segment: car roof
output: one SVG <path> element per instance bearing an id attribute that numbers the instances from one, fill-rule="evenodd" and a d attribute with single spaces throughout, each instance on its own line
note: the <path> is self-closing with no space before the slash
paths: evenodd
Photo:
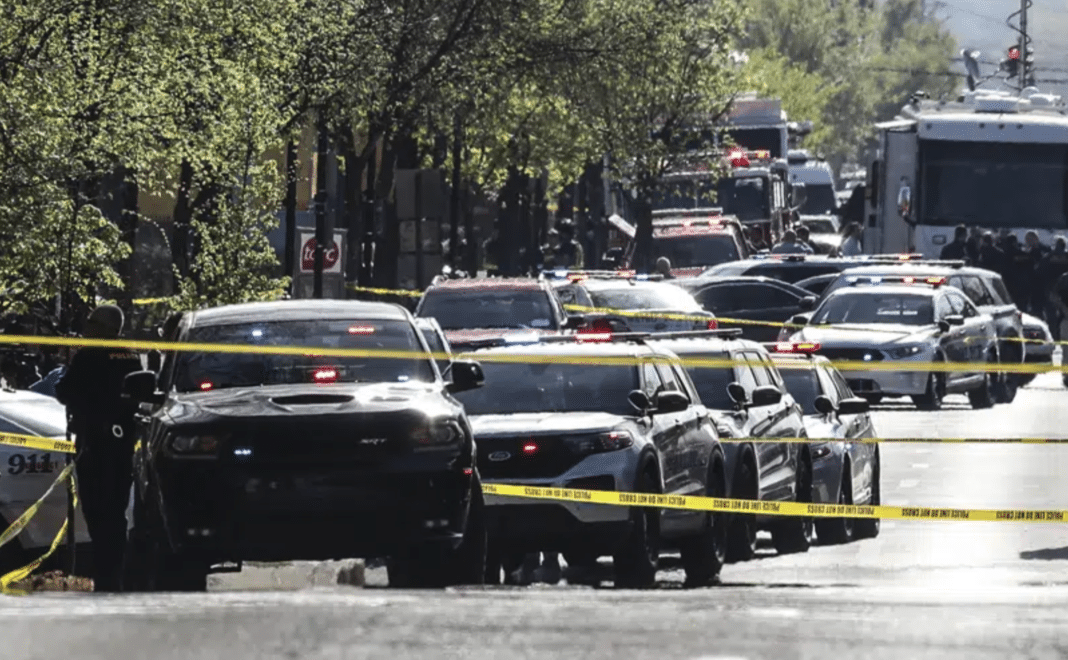
<path id="1" fill-rule="evenodd" d="M 699 338 L 679 338 L 659 340 L 650 340 L 680 356 L 687 355 L 719 354 L 733 350 L 757 350 L 767 352 L 761 344 L 753 341 L 737 338 L 697 337 Z"/>
<path id="2" fill-rule="evenodd" d="M 658 346 L 654 348 L 643 343 L 629 342 L 608 342 L 604 343 L 574 342 L 554 342 L 542 344 L 533 343 L 498 346 L 461 352 L 476 359 L 481 355 L 530 355 L 588 356 L 609 357 L 649 357 L 658 355 L 670 358 L 676 357 L 673 353 Z"/>
<path id="3" fill-rule="evenodd" d="M 847 293 L 869 292 L 876 291 L 880 293 L 924 295 L 928 297 L 934 297 L 941 290 L 948 290 L 959 291 L 957 288 L 946 285 L 937 286 L 921 285 L 915 285 L 891 283 L 892 284 L 883 284 L 859 286 L 856 287 L 852 286 L 842 287 L 833 291 L 830 295 L 834 296 Z"/>
<path id="4" fill-rule="evenodd" d="M 572 283 L 590 289 L 598 289 L 602 290 L 617 289 L 649 289 L 653 290 L 667 287 L 677 289 L 683 289 L 672 281 L 654 281 L 627 279 L 620 278 L 618 279 L 588 279 L 579 281 Z"/>
<path id="5" fill-rule="evenodd" d="M 444 290 L 448 291 L 452 290 L 467 291 L 473 290 L 514 291 L 544 291 L 548 286 L 546 282 L 531 278 L 462 278 L 442 281 L 427 288 L 427 292 Z"/>
<path id="6" fill-rule="evenodd" d="M 746 284 L 765 284 L 776 287 L 786 289 L 803 296 L 812 295 L 807 291 L 801 289 L 794 284 L 776 278 L 765 276 L 715 275 L 713 276 L 705 276 L 676 280 L 683 288 L 690 292 L 700 291 L 708 286 L 733 283 Z"/>
<path id="7" fill-rule="evenodd" d="M 774 351 L 768 351 L 774 361 L 792 361 L 796 362 L 801 361 L 809 363 L 814 367 L 821 364 L 832 364 L 830 359 L 825 356 L 811 353 L 782 353 Z"/>
<path id="8" fill-rule="evenodd" d="M 229 305 L 199 310 L 189 314 L 188 328 L 254 322 L 322 319 L 326 320 L 353 319 L 406 320 L 411 318 L 407 310 L 399 305 L 391 303 L 344 300 L 301 299 L 267 302 L 258 302 Z"/>
<path id="9" fill-rule="evenodd" d="M 903 262 L 896 264 L 892 263 L 874 264 L 859 266 L 843 271 L 841 275 L 863 275 L 872 274 L 876 275 L 905 273 L 916 274 L 947 275 L 947 277 L 956 274 L 983 276 L 998 275 L 994 271 L 973 267 L 956 267 L 937 264 L 928 264 Z"/>

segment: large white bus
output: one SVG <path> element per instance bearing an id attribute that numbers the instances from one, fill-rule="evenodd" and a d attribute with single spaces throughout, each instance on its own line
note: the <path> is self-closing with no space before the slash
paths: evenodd
<path id="1" fill-rule="evenodd" d="M 938 258 L 944 245 L 952 241 L 956 225 L 976 226 L 996 234 L 1008 230 L 1022 241 L 1025 233 L 1033 229 L 1047 245 L 1054 235 L 1068 231 L 1068 118 L 1062 98 L 1029 88 L 1018 94 L 986 90 L 967 91 L 955 101 L 935 101 L 915 95 L 895 120 L 878 125 L 879 153 L 869 170 L 866 191 L 868 202 L 862 242 L 866 253 L 922 253 L 925 257 Z"/>

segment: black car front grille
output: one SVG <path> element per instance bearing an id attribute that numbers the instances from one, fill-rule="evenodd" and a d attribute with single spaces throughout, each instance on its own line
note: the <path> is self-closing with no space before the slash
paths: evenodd
<path id="1" fill-rule="evenodd" d="M 560 475 L 582 460 L 585 455 L 561 436 L 519 436 L 515 437 L 476 438 L 479 472 L 483 478 L 505 479 L 512 478 L 518 479 L 551 478 Z"/>
<path id="2" fill-rule="evenodd" d="M 359 420 L 348 418 L 329 421 L 304 419 L 300 420 L 275 420 L 245 424 L 232 429 L 229 444 L 235 460 L 256 465 L 306 465 L 311 464 L 344 465 L 369 465 L 412 450 L 407 437 L 411 422 L 399 418 L 388 422 Z"/>
<path id="3" fill-rule="evenodd" d="M 817 353 L 826 357 L 831 360 L 846 361 L 880 361 L 884 359 L 883 354 L 878 350 L 862 348 L 829 348 L 825 347 L 820 349 Z"/>

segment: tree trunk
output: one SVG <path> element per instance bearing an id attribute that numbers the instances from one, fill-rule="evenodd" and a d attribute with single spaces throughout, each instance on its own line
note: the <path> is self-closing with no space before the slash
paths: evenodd
<path id="1" fill-rule="evenodd" d="M 385 142 L 380 175 L 375 186 L 375 200 L 385 200 L 381 228 L 375 227 L 373 274 L 373 286 L 385 288 L 394 288 L 397 284 L 397 264 L 399 252 L 399 228 L 394 211 L 395 204 L 392 197 L 397 159 L 396 147 L 392 139 Z"/>
<path id="2" fill-rule="evenodd" d="M 137 243 L 136 239 L 138 219 L 138 188 L 135 173 L 121 166 L 118 171 L 119 212 L 117 220 L 122 239 L 130 248 L 130 255 L 117 266 L 122 282 L 122 289 L 117 296 L 117 302 L 129 319 L 132 310 L 136 287 Z"/>
<path id="3" fill-rule="evenodd" d="M 187 160 L 183 160 L 180 167 L 179 186 L 173 216 L 172 262 L 175 270 L 175 292 L 179 291 L 183 280 L 190 276 L 190 238 L 192 215 L 192 206 L 190 196 L 193 183 L 193 171 L 192 164 Z"/>
<path id="4" fill-rule="evenodd" d="M 367 168 L 357 169 L 356 164 L 358 157 L 355 145 L 355 134 L 351 125 L 346 125 L 340 133 L 340 143 L 339 148 L 344 158 L 345 165 L 344 178 L 344 226 L 347 231 L 347 253 L 344 257 L 344 273 L 347 282 L 358 282 L 360 278 L 362 237 L 364 233 L 364 224 L 362 204 L 361 177 Z"/>
<path id="5" fill-rule="evenodd" d="M 653 264 L 652 245 L 652 210 L 651 193 L 643 190 L 634 201 L 634 210 L 636 225 L 636 247 L 632 267 L 641 272 L 650 272 Z"/>
<path id="6" fill-rule="evenodd" d="M 297 187 L 297 180 L 299 171 L 298 154 L 298 145 L 293 139 L 287 142 L 286 155 L 286 187 L 285 210 L 285 252 L 283 261 L 286 277 L 293 278 L 296 271 L 297 230 L 296 225 Z M 293 288 L 292 282 L 290 288 L 292 294 Z"/>

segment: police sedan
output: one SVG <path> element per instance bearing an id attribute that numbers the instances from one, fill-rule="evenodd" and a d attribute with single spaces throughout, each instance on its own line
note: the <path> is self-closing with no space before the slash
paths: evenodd
<path id="1" fill-rule="evenodd" d="M 943 369 L 892 370 L 882 369 L 868 371 L 849 369 L 848 383 L 853 391 L 873 401 L 886 397 L 910 397 L 920 410 L 939 410 L 947 393 L 966 393 L 974 409 L 994 406 L 991 366 L 999 363 L 997 336 L 992 317 L 979 312 L 960 290 L 947 285 L 944 277 L 918 278 L 907 276 L 856 280 L 852 285 L 832 292 L 809 317 L 804 327 L 792 336 L 791 341 L 821 344 L 820 353 L 835 361 L 917 364 L 946 363 L 976 363 L 976 368 L 948 372 Z"/>
<path id="2" fill-rule="evenodd" d="M 880 501 L 880 458 L 877 444 L 856 441 L 876 437 L 867 400 L 855 396 L 840 373 L 827 358 L 817 355 L 820 345 L 811 343 L 777 343 L 769 346 L 773 361 L 777 366 L 790 392 L 803 410 L 807 437 L 820 440 L 810 445 L 813 465 L 813 484 L 816 501 L 841 504 L 863 504 L 878 505 Z M 879 519 L 821 518 L 816 521 L 817 538 L 821 544 L 847 543 L 857 538 L 873 538 L 879 534 Z"/>

